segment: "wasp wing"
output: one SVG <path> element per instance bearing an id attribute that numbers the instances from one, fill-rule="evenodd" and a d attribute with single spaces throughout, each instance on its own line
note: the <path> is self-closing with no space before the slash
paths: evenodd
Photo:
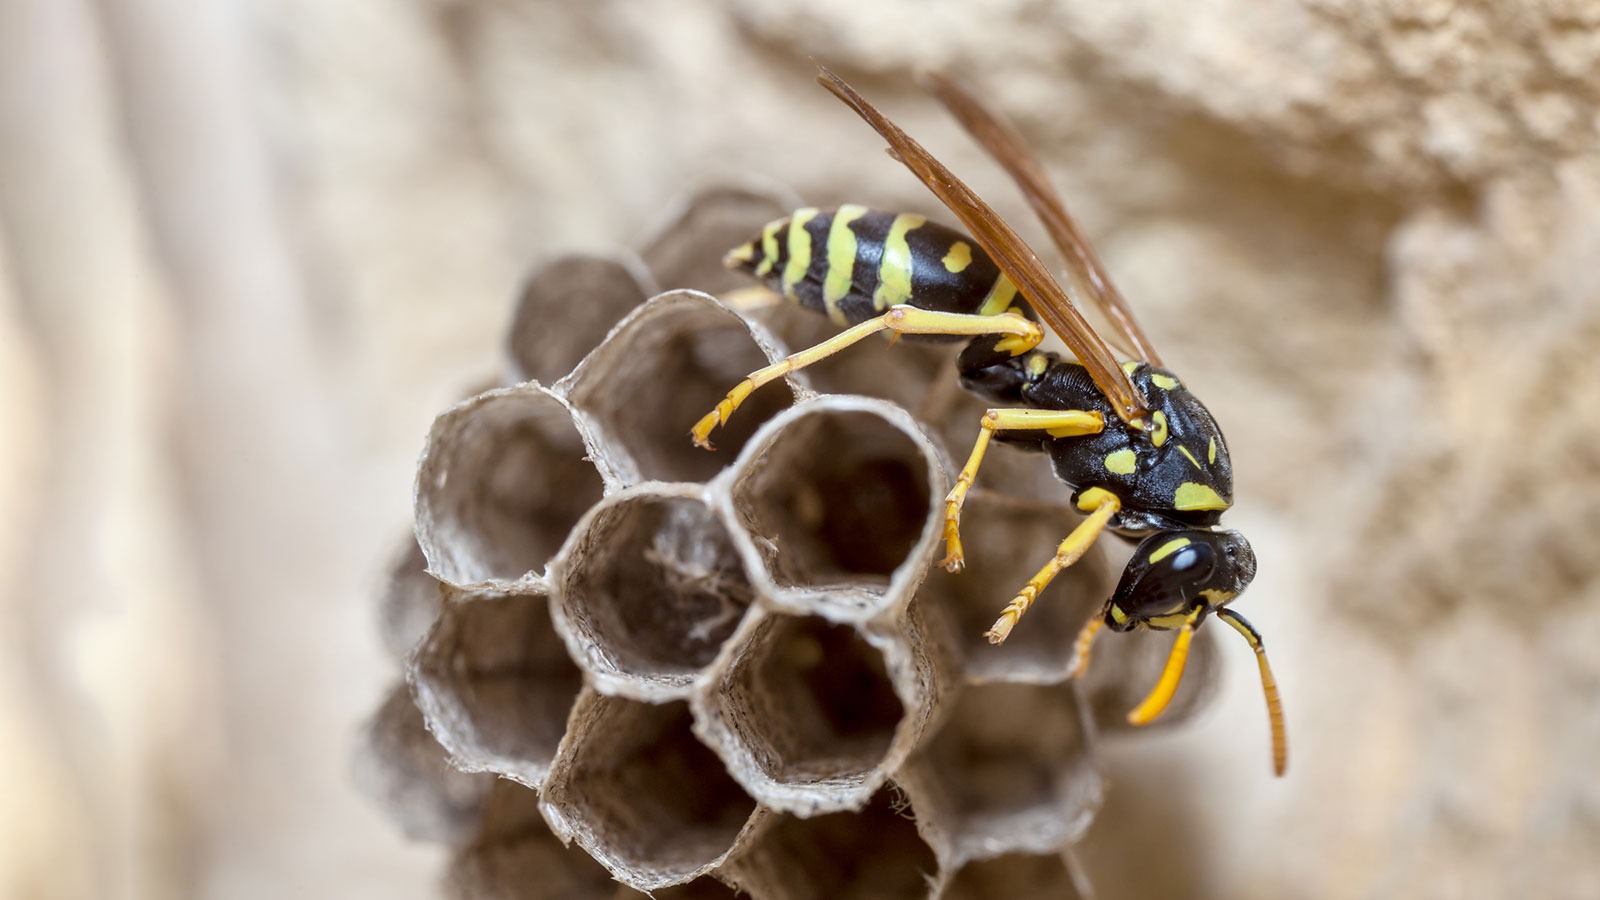
<path id="1" fill-rule="evenodd" d="M 1069 347 L 1123 420 L 1132 423 L 1142 422 L 1148 414 L 1142 394 L 1105 344 L 1052 278 L 1035 253 L 997 213 L 943 165 L 840 78 L 821 65 L 818 82 L 850 106 L 890 144 L 890 154 L 907 166 L 964 224 L 972 236 Z"/>
<path id="2" fill-rule="evenodd" d="M 920 79 L 924 87 L 948 108 L 964 128 L 1012 176 L 1064 258 L 1074 286 L 1096 304 L 1127 341 L 1131 350 L 1141 359 L 1160 366 L 1160 358 L 1094 250 L 1064 206 L 1041 165 L 1014 128 L 990 111 L 972 94 L 950 78 L 933 71 Z"/>

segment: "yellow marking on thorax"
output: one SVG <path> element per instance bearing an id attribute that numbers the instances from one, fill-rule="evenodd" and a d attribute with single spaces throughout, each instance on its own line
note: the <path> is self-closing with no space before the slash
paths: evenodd
<path id="1" fill-rule="evenodd" d="M 1048 370 L 1049 364 L 1049 359 L 1045 354 L 1039 353 L 1033 353 L 1027 358 L 1026 365 L 1028 371 L 1030 375 L 1036 378 L 1040 377 Z"/>
<path id="2" fill-rule="evenodd" d="M 768 275 L 776 264 L 779 252 L 776 236 L 777 232 L 788 222 L 788 218 L 782 218 L 769 223 L 763 228 L 761 241 L 763 257 L 755 271 L 755 276 L 762 277 Z"/>
<path id="3" fill-rule="evenodd" d="M 788 257 L 783 274 L 782 284 L 784 294 L 795 300 L 794 288 L 804 277 L 811 264 L 812 254 L 812 238 L 804 226 L 819 214 L 816 208 L 805 208 L 796 211 L 791 218 L 788 235 Z"/>
<path id="4" fill-rule="evenodd" d="M 999 315 L 1011 307 L 1017 294 L 1017 289 L 1007 276 L 1002 274 L 997 277 L 976 314 L 987 316 Z"/>
<path id="5" fill-rule="evenodd" d="M 1217 444 L 1216 439 L 1214 436 L 1209 439 L 1208 446 L 1208 462 L 1213 464 L 1216 462 L 1217 452 Z"/>
<path id="6" fill-rule="evenodd" d="M 913 260 L 907 237 L 909 232 L 926 224 L 926 218 L 918 214 L 904 213 L 896 216 L 891 225 L 885 241 L 879 272 L 880 283 L 873 297 L 874 308 L 881 311 L 909 300 L 912 288 Z"/>
<path id="7" fill-rule="evenodd" d="M 1191 539 L 1184 537 L 1180 537 L 1167 542 L 1150 554 L 1148 560 L 1149 564 L 1154 564 L 1192 543 Z"/>
<path id="8" fill-rule="evenodd" d="M 1106 455 L 1104 459 L 1104 465 L 1108 472 L 1119 475 L 1131 475 L 1136 469 L 1136 453 L 1131 449 L 1126 448 Z"/>
<path id="9" fill-rule="evenodd" d="M 1140 361 L 1135 360 L 1124 362 L 1122 365 L 1123 370 L 1130 376 L 1134 375 L 1136 371 L 1141 364 Z"/>
<path id="10" fill-rule="evenodd" d="M 1192 482 L 1183 482 L 1176 490 L 1174 496 L 1174 508 L 1181 511 L 1212 510 L 1225 510 L 1229 506 L 1212 487 Z"/>
<path id="11" fill-rule="evenodd" d="M 1237 595 L 1236 592 L 1226 591 L 1218 589 L 1205 589 L 1198 592 L 1201 597 L 1204 598 L 1211 607 L 1216 608 L 1223 606 Z"/>
<path id="12" fill-rule="evenodd" d="M 1113 605 L 1110 609 L 1111 616 L 1114 622 L 1119 625 L 1124 625 L 1127 621 L 1127 615 L 1121 610 L 1119 606 Z"/>
<path id="13" fill-rule="evenodd" d="M 1180 445 L 1177 449 L 1195 466 L 1197 470 L 1205 471 L 1197 459 L 1188 448 Z"/>
<path id="14" fill-rule="evenodd" d="M 1151 378 L 1152 383 L 1161 389 L 1169 391 L 1179 387 L 1179 383 L 1176 379 L 1164 374 L 1158 373 L 1152 373 Z"/>
<path id="15" fill-rule="evenodd" d="M 1159 411 L 1152 412 L 1152 418 L 1154 426 L 1151 432 L 1151 440 L 1154 446 L 1158 448 L 1162 447 L 1167 439 L 1169 430 L 1167 420 L 1163 412 Z"/>
<path id="16" fill-rule="evenodd" d="M 956 240 L 942 261 L 945 269 L 952 274 L 958 274 L 966 269 L 971 264 L 972 256 L 970 245 L 963 241 Z"/>
<path id="17" fill-rule="evenodd" d="M 849 225 L 867 213 L 867 208 L 861 205 L 848 204 L 840 207 L 835 213 L 827 238 L 827 273 L 825 279 L 823 299 L 828 318 L 839 325 L 847 325 L 847 319 L 838 306 L 840 300 L 849 293 L 853 283 L 858 250 L 858 238 Z"/>

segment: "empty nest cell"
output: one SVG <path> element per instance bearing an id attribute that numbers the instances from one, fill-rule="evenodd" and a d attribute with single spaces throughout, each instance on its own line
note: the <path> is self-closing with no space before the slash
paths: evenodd
<path id="1" fill-rule="evenodd" d="M 566 728 L 567 717 L 582 684 L 582 676 L 552 628 L 546 595 L 532 588 L 513 591 L 447 589 L 445 611 L 416 650 L 411 671 L 417 701 L 432 732 L 449 751 L 457 765 L 467 771 L 494 771 L 536 787 L 542 781 Z"/>
<path id="2" fill-rule="evenodd" d="M 431 572 L 447 582 L 463 585 L 539 575 L 579 517 L 602 496 L 603 483 L 565 406 L 538 385 L 529 384 L 486 392 L 453 407 L 434 421 L 419 467 L 417 487 L 417 536 Z"/>
<path id="3" fill-rule="evenodd" d="M 960 525 L 967 567 L 956 575 L 934 568 L 918 593 L 928 605 L 945 611 L 955 622 L 967 680 L 975 682 L 1000 681 L 1042 683 L 1064 682 L 1070 670 L 1075 637 L 1083 625 L 1096 614 L 1115 586 L 1101 547 L 1095 545 L 1077 563 L 1060 573 L 1038 598 L 1003 645 L 991 645 L 984 636 L 1019 589 L 1054 555 L 1059 544 L 1082 519 L 1065 506 L 1007 497 L 974 490 L 965 505 Z M 1108 652 L 1115 636 L 1106 635 L 1096 650 Z"/>
<path id="4" fill-rule="evenodd" d="M 459 851 L 448 874 L 449 894 L 463 900 L 643 900 L 650 896 L 617 883 L 608 871 L 579 848 L 563 845 L 548 828 L 538 810 L 538 796 L 532 791 L 511 781 L 499 781 L 490 796 L 488 810 L 474 839 Z M 684 885 L 653 891 L 654 900 L 733 900 L 735 891 L 707 876 Z"/>
<path id="5" fill-rule="evenodd" d="M 728 465 L 760 425 L 795 399 L 789 383 L 774 383 L 754 393 L 725 426 L 714 433 L 717 450 L 710 453 L 693 445 L 689 430 L 750 372 L 763 368 L 781 354 L 759 341 L 745 321 L 704 294 L 678 291 L 658 296 L 630 315 L 563 383 L 573 405 L 603 434 L 608 457 L 624 481 L 704 482 Z"/>
<path id="6" fill-rule="evenodd" d="M 919 900 L 930 896 L 930 885 L 936 881 L 938 868 L 934 853 L 920 835 L 909 806 L 889 790 L 880 791 L 859 812 L 840 812 L 804 819 L 785 815 L 772 825 L 729 867 L 733 882 L 757 900 Z"/>
<path id="7" fill-rule="evenodd" d="M 685 690 L 698 673 L 715 658 L 726 638 L 735 630 L 754 595 L 725 527 L 700 498 L 700 488 L 689 485 L 641 487 L 608 498 L 588 516 L 571 548 L 552 567 L 563 634 L 602 690 L 650 700 Z"/>
<path id="8" fill-rule="evenodd" d="M 779 603 L 807 610 L 808 605 L 841 617 L 864 618 L 898 602 L 886 592 L 896 575 L 903 582 L 920 580 L 937 531 L 936 500 L 942 498 L 943 479 L 934 450 L 909 417 L 888 403 L 859 397 L 825 396 L 805 404 L 775 423 L 741 464 L 732 482 L 732 506 L 740 525 L 754 540 L 761 564 L 779 592 Z M 860 598 L 863 589 L 876 596 Z"/>
<path id="9" fill-rule="evenodd" d="M 379 603 L 379 629 L 385 648 L 396 660 L 403 660 L 432 624 L 439 613 L 442 600 L 442 588 L 438 581 L 427 573 L 427 561 L 413 535 L 407 535 L 389 570 L 388 581 Z"/>
<path id="10" fill-rule="evenodd" d="M 755 620 L 730 642 L 729 663 L 719 682 L 700 699 L 712 708 L 700 717 L 710 739 L 728 759 L 728 769 L 768 806 L 803 813 L 858 806 L 884 781 L 886 759 L 907 716 L 907 704 L 889 671 L 885 653 L 856 627 L 831 623 L 818 617 L 774 614 Z M 911 718 L 919 722 L 926 716 L 919 708 Z"/>
<path id="11" fill-rule="evenodd" d="M 406 685 L 400 682 L 390 692 L 366 728 L 357 757 L 356 780 L 365 793 L 380 802 L 398 822 L 406 836 L 415 840 L 458 841 L 470 833 L 482 814 L 487 793 L 493 780 L 491 776 L 460 772 L 450 765 L 445 751 L 427 729 Z"/>
<path id="12" fill-rule="evenodd" d="M 527 281 L 517 301 L 509 331 L 507 348 L 515 380 L 535 380 L 548 385 L 569 373 L 588 352 L 598 344 L 617 323 L 654 293 L 654 286 L 642 262 L 628 253 L 609 257 L 576 254 L 558 258 L 540 267 Z"/>
<path id="13" fill-rule="evenodd" d="M 943 891 L 938 896 L 940 900 L 1065 900 L 1087 900 L 1090 896 L 1082 876 L 1064 853 L 1046 854 L 1015 854 L 971 862 L 956 871 Z"/>
<path id="14" fill-rule="evenodd" d="M 991 684 L 968 688 L 961 694 L 943 725 L 914 755 L 898 778 L 930 824 L 929 832 L 943 859 L 952 869 L 970 860 L 1017 852 L 1038 853 L 1058 852 L 1082 836 L 1099 806 L 1102 786 L 1092 762 L 1086 713 L 1072 689 L 1064 685 Z"/>
<path id="15" fill-rule="evenodd" d="M 757 805 L 728 774 L 718 757 L 694 737 L 688 705 L 682 702 L 654 705 L 586 691 L 573 713 L 570 728 L 543 792 L 544 810 L 553 829 L 565 840 L 575 840 L 620 880 L 643 892 L 687 882 L 719 866 L 747 829 L 757 826 Z"/>
<path id="16" fill-rule="evenodd" d="M 893 341 L 887 336 L 877 336 L 805 368 L 807 383 L 819 393 L 864 395 L 885 399 L 921 417 L 927 403 L 947 387 L 956 389 L 954 358 L 958 344 L 932 342 L 912 336 Z M 752 309 L 747 314 L 773 332 L 788 347 L 795 350 L 811 347 L 837 335 L 843 329 L 825 316 L 786 301 Z M 741 241 L 758 233 L 754 230 Z"/>

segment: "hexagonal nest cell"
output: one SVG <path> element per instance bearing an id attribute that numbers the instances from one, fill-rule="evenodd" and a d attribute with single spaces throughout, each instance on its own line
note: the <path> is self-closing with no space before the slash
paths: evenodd
<path id="1" fill-rule="evenodd" d="M 687 884 L 657 890 L 648 895 L 618 884 L 608 871 L 580 848 L 564 846 L 548 828 L 538 809 L 538 794 L 509 780 L 496 783 L 477 835 L 456 853 L 448 878 L 450 893 L 461 900 L 643 900 L 652 896 L 657 900 L 733 900 L 736 892 L 711 878 L 699 878 Z"/>
<path id="2" fill-rule="evenodd" d="M 668 487 L 645 486 L 608 498 L 591 513 L 573 544 L 551 570 L 562 619 L 562 630 L 577 657 L 605 689 L 647 699 L 679 695 L 717 654 L 755 598 L 728 533 L 692 485 Z"/>
<path id="3" fill-rule="evenodd" d="M 693 736 L 691 712 L 683 701 L 656 705 L 586 692 L 573 714 L 570 728 L 543 792 L 543 808 L 553 830 L 565 840 L 575 840 L 619 879 L 645 892 L 688 881 L 719 866 L 744 834 L 759 824 L 757 805 L 730 776 L 717 756 Z"/>
<path id="4" fill-rule="evenodd" d="M 444 612 L 416 650 L 411 673 L 417 700 L 433 733 L 450 752 L 457 766 L 467 770 L 496 772 L 535 786 L 542 781 L 567 725 L 568 714 L 582 686 L 582 677 L 552 628 L 546 594 L 533 588 L 513 591 L 468 590 L 450 588 Z"/>
<path id="5" fill-rule="evenodd" d="M 918 900 L 928 897 L 940 871 L 934 853 L 918 832 L 914 819 L 915 811 L 891 790 L 880 791 L 859 812 L 841 812 L 804 819 L 785 815 L 768 829 L 729 867 L 733 882 L 753 896 L 768 900 Z"/>
<path id="6" fill-rule="evenodd" d="M 1046 854 L 1013 854 L 969 863 L 955 872 L 944 891 L 938 894 L 938 900 L 994 900 L 998 898 L 1025 900 L 1049 898 L 1053 900 L 1089 900 L 1092 896 L 1085 887 L 1083 876 L 1065 853 Z"/>
<path id="7" fill-rule="evenodd" d="M 731 492 L 744 529 L 769 541 L 768 563 L 773 581 L 780 587 L 820 588 L 888 584 L 892 576 L 915 555 L 913 551 L 926 539 L 934 513 L 939 465 L 899 425 L 867 407 L 853 409 L 843 403 L 848 398 L 830 398 L 803 407 L 767 438 L 738 474 Z"/>
<path id="8" fill-rule="evenodd" d="M 825 802 L 825 797 L 842 790 L 858 789 L 883 763 L 907 710 L 888 671 L 883 653 L 852 626 L 833 624 L 817 617 L 778 615 L 764 618 L 740 638 L 733 662 L 714 691 L 721 719 L 729 724 L 740 759 L 754 766 L 762 782 L 756 789 L 768 802 L 783 808 L 805 808 Z"/>
<path id="9" fill-rule="evenodd" d="M 483 393 L 448 410 L 435 421 L 419 466 L 417 485 L 417 535 L 431 572 L 444 581 L 462 585 L 538 576 L 582 514 L 602 497 L 603 483 L 566 408 L 558 398 L 536 385 L 530 384 Z"/>
<path id="10" fill-rule="evenodd" d="M 559 386 L 567 391 L 574 408 L 591 422 L 605 441 L 624 481 L 705 482 L 730 463 L 758 427 L 795 399 L 788 382 L 770 384 L 752 395 L 726 425 L 715 432 L 716 452 L 708 452 L 692 445 L 689 430 L 748 374 L 783 356 L 768 339 L 758 337 L 744 320 L 706 295 L 683 291 L 657 297 L 630 316 Z"/>
<path id="11" fill-rule="evenodd" d="M 1100 804 L 1102 784 L 1090 760 L 1088 719 L 1083 707 L 1068 685 L 991 684 L 968 688 L 959 696 L 949 716 L 933 737 L 925 741 L 897 778 L 919 808 L 939 823 L 934 840 L 942 859 L 952 866 L 1005 853 L 1058 853 L 1083 835 Z"/>
<path id="12" fill-rule="evenodd" d="M 654 282 L 642 261 L 629 252 L 603 257 L 579 254 L 564 256 L 544 264 L 528 279 L 516 304 L 507 340 L 508 361 L 515 380 L 552 384 L 570 372 L 617 324 L 655 292 Z"/>

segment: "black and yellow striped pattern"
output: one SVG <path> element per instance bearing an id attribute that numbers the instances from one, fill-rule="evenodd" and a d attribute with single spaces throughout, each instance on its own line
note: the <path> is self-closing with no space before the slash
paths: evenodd
<path id="1" fill-rule="evenodd" d="M 994 315 L 1023 304 L 1013 285 L 968 237 L 915 214 L 876 211 L 852 204 L 834 210 L 802 209 L 768 224 L 757 237 L 726 255 L 726 264 L 761 279 L 769 288 L 803 307 L 824 313 L 842 327 L 867 321 L 899 303 L 942 312 Z"/>

